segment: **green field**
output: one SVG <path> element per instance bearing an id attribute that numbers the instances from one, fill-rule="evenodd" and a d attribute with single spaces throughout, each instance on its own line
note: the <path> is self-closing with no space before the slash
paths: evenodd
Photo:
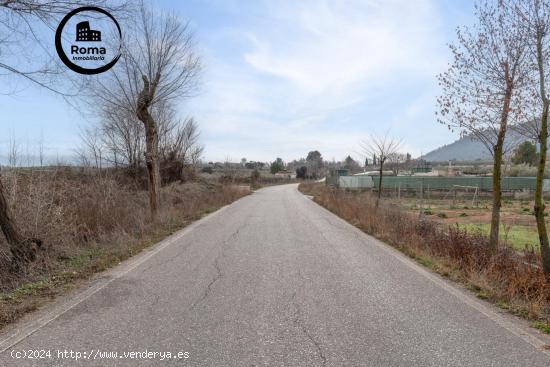
<path id="1" fill-rule="evenodd" d="M 507 234 L 504 226 L 501 224 L 499 233 L 501 240 L 505 240 L 512 246 L 517 249 L 523 249 L 532 247 L 537 248 L 539 247 L 539 242 L 536 228 L 531 226 L 519 225 L 506 226 L 510 229 Z M 472 232 L 478 231 L 487 235 L 489 234 L 490 224 L 482 223 L 484 224 L 459 223 L 458 226 L 462 229 Z"/>

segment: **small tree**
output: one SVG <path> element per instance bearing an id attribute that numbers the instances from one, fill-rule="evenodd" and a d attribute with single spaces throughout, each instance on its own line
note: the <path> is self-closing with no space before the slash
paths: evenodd
<path id="1" fill-rule="evenodd" d="M 315 150 L 316 151 L 310 151 L 307 156 L 306 158 L 306 162 L 308 170 L 311 176 L 315 178 L 318 178 L 319 174 L 320 171 L 323 166 L 323 159 L 321 154 L 319 151 Z"/>
<path id="2" fill-rule="evenodd" d="M 273 174 L 275 174 L 279 172 L 284 170 L 285 168 L 283 160 L 281 158 L 277 158 L 276 160 L 271 163 L 270 168 L 270 172 Z"/>
<path id="3" fill-rule="evenodd" d="M 349 155 L 345 158 L 344 163 L 344 168 L 350 171 L 351 172 L 358 171 L 360 168 L 358 163 Z"/>
<path id="4" fill-rule="evenodd" d="M 534 144 L 529 141 L 525 141 L 519 145 L 515 150 L 513 155 L 511 158 L 512 163 L 517 164 L 527 164 L 530 166 L 536 165 L 538 160 L 538 156 L 536 148 Z"/>
<path id="5" fill-rule="evenodd" d="M 251 173 L 251 188 L 255 188 L 258 187 L 258 184 L 261 176 L 259 171 L 256 169 L 254 169 Z"/>
<path id="6" fill-rule="evenodd" d="M 392 170 L 392 171 L 394 175 L 398 175 L 402 167 L 406 162 L 408 157 L 404 154 L 396 152 L 397 153 L 391 154 L 387 157 L 387 167 Z"/>
<path id="7" fill-rule="evenodd" d="M 439 121 L 450 128 L 458 128 L 462 136 L 471 134 L 484 144 L 493 157 L 493 199 L 490 238 L 490 245 L 493 250 L 498 246 L 501 202 L 501 181 L 503 158 L 506 149 L 505 140 L 508 127 L 522 120 L 523 105 L 525 100 L 524 90 L 529 81 L 529 71 L 526 64 L 527 53 L 525 36 L 518 26 L 518 15 L 507 6 L 507 1 L 490 2 L 481 0 L 476 5 L 475 13 L 477 21 L 472 28 L 457 29 L 457 43 L 450 46 L 454 59 L 448 70 L 438 76 L 443 93 L 438 99 L 440 110 Z"/>
<path id="8" fill-rule="evenodd" d="M 361 142 L 360 145 L 365 155 L 370 156 L 377 157 L 379 168 L 378 197 L 377 195 L 376 207 L 378 207 L 381 196 L 384 165 L 388 158 L 398 153 L 401 143 L 400 139 L 390 138 L 387 133 L 383 136 L 371 135 L 370 140 Z"/>

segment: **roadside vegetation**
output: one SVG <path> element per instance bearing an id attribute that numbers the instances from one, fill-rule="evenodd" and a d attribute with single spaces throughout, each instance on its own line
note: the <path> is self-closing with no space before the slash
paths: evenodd
<path id="1" fill-rule="evenodd" d="M 412 214 L 422 214 L 442 224 L 455 225 L 470 232 L 480 232 L 488 235 L 490 227 L 491 202 L 486 198 L 487 194 L 480 198 L 473 198 L 474 194 L 470 189 L 469 193 L 465 192 L 453 199 L 449 198 L 448 192 L 438 192 L 432 190 L 429 195 L 425 192 L 422 201 L 417 197 L 417 193 L 403 192 L 399 199 L 394 192 L 385 192 L 386 200 L 402 207 Z M 518 249 L 539 249 L 539 241 L 533 209 L 532 195 L 522 193 L 523 198 L 514 198 L 510 196 L 503 201 L 501 208 L 501 219 L 499 235 L 500 243 L 512 246 Z M 549 220 L 548 213 L 545 220 Z"/>
<path id="2" fill-rule="evenodd" d="M 72 287 L 91 275 L 115 265 L 199 218 L 249 193 L 248 186 L 224 184 L 218 180 L 200 176 L 188 181 L 176 181 L 163 186 L 161 190 L 161 205 L 156 222 L 150 220 L 145 174 L 141 182 L 130 179 L 123 170 L 74 167 L 44 167 L 42 168 L 9 170 L 2 175 L 9 203 L 23 236 L 31 238 L 39 235 L 44 244 L 37 252 L 36 260 L 23 267 L 17 267 L 12 261 L 5 238 L 0 238 L 0 328 L 20 317 L 24 313 L 35 309 L 48 300 Z"/>
<path id="3" fill-rule="evenodd" d="M 465 230 L 459 226 L 440 223 L 429 215 L 412 212 L 406 207 L 384 200 L 377 204 L 377 196 L 369 191 L 347 191 L 319 184 L 305 183 L 299 186 L 300 191 L 313 196 L 314 201 L 367 233 L 376 237 L 395 247 L 428 268 L 446 277 L 464 284 L 480 298 L 494 302 L 502 308 L 533 321 L 542 330 L 550 325 L 550 291 L 541 266 L 540 252 L 531 248 L 517 249 L 502 243 L 494 251 L 489 245 L 490 239 L 487 233 Z"/>

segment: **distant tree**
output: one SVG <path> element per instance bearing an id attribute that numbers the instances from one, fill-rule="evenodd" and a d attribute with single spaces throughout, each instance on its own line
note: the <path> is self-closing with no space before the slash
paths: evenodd
<path id="1" fill-rule="evenodd" d="M 307 168 L 306 166 L 303 166 L 296 168 L 296 178 L 301 179 L 306 179 L 307 177 Z"/>
<path id="2" fill-rule="evenodd" d="M 344 168 L 350 171 L 358 171 L 360 167 L 359 166 L 359 165 L 352 157 L 348 155 L 345 159 L 344 162 Z"/>
<path id="3" fill-rule="evenodd" d="M 501 200 L 501 181 L 506 132 L 509 126 L 515 124 L 523 119 L 525 96 L 523 92 L 530 81 L 528 68 L 526 62 L 528 52 L 525 34 L 518 25 L 520 17 L 508 7 L 509 1 L 492 1 L 480 0 L 475 7 L 476 21 L 472 27 L 457 29 L 457 42 L 449 46 L 454 58 L 447 71 L 437 76 L 442 89 L 442 94 L 438 99 L 440 110 L 438 121 L 451 128 L 458 128 L 462 136 L 473 134 L 487 149 L 493 157 L 492 212 L 490 235 L 490 246 L 493 251 L 498 247 Z"/>
<path id="4" fill-rule="evenodd" d="M 538 156 L 536 148 L 534 144 L 529 141 L 525 141 L 519 145 L 516 149 L 511 159 L 512 163 L 517 164 L 527 164 L 530 166 L 536 165 L 538 160 Z"/>
<path id="5" fill-rule="evenodd" d="M 402 167 L 406 162 L 406 155 L 401 153 L 396 152 L 387 156 L 387 167 L 392 170 L 392 172 L 396 175 L 398 175 Z"/>
<path id="6" fill-rule="evenodd" d="M 254 169 L 251 173 L 251 186 L 252 188 L 256 188 L 260 179 L 260 172 L 256 169 Z"/>
<path id="7" fill-rule="evenodd" d="M 277 158 L 276 160 L 271 163 L 270 168 L 270 172 L 273 174 L 275 174 L 285 169 L 285 166 L 283 161 L 281 158 Z"/>
<path id="8" fill-rule="evenodd" d="M 369 164 L 369 162 L 368 158 L 365 158 L 365 166 L 366 168 Z"/>
<path id="9" fill-rule="evenodd" d="M 323 166 L 323 159 L 321 154 L 319 151 L 315 150 L 316 151 L 310 151 L 307 156 L 306 159 L 308 170 L 311 176 L 315 177 L 313 178 L 318 178 L 320 171 L 320 170 Z"/>
<path id="10" fill-rule="evenodd" d="M 242 159 L 241 157 L 241 165 L 242 167 L 246 167 L 247 159 L 243 157 Z"/>
<path id="11" fill-rule="evenodd" d="M 371 135 L 370 140 L 365 141 L 360 144 L 363 151 L 366 156 L 372 155 L 374 159 L 377 155 L 379 162 L 379 171 L 378 194 L 376 205 L 377 209 L 381 197 L 382 187 L 382 181 L 384 165 L 387 159 L 397 153 L 401 144 L 401 141 L 397 139 L 389 137 L 387 133 L 383 136 Z"/>

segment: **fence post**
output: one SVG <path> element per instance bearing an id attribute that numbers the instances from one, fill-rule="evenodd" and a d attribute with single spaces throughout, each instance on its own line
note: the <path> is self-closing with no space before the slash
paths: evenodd
<path id="1" fill-rule="evenodd" d="M 399 182 L 398 189 L 398 199 L 400 202 L 400 192 L 401 182 Z"/>

